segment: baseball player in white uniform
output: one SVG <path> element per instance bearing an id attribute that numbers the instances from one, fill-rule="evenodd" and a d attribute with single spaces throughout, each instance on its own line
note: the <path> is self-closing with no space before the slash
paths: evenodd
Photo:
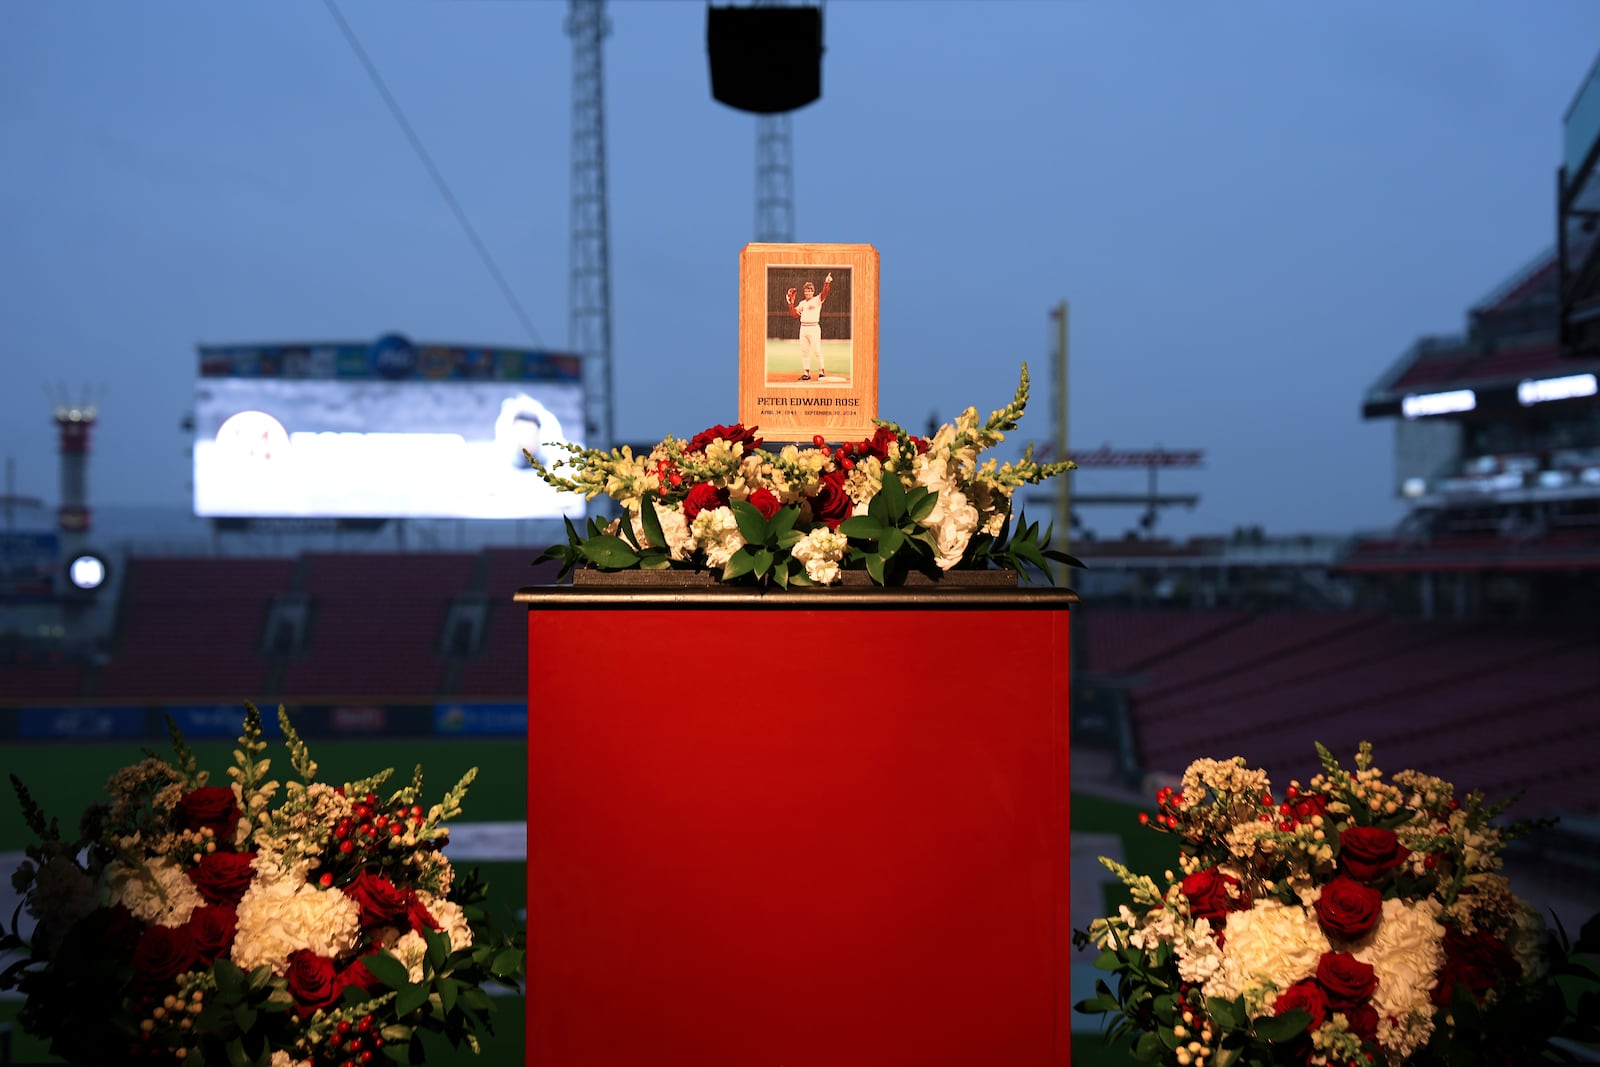
<path id="1" fill-rule="evenodd" d="M 825 376 L 821 343 L 820 316 L 823 304 L 829 294 L 832 277 L 831 272 L 826 275 L 821 293 L 816 293 L 812 281 L 805 282 L 803 288 L 803 298 L 797 302 L 795 288 L 787 290 L 786 298 L 791 314 L 800 320 L 799 340 L 803 372 L 799 380 L 810 381 L 812 354 L 816 356 L 817 380 L 823 380 Z"/>

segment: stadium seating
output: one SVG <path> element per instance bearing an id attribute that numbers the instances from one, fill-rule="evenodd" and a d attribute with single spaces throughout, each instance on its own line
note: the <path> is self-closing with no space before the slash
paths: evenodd
<path id="1" fill-rule="evenodd" d="M 1374 742 L 1378 765 L 1388 773 L 1413 766 L 1497 797 L 1526 789 L 1516 813 L 1524 817 L 1558 810 L 1600 812 L 1600 782 L 1589 772 L 1600 734 L 1600 635 L 1584 628 L 1395 620 L 1373 615 L 1272 612 L 1219 625 L 1223 613 L 1175 613 L 1167 611 L 1100 611 L 1090 607 L 1074 619 L 1095 662 L 1131 662 L 1138 670 L 1129 682 L 1131 715 L 1142 762 L 1150 770 L 1178 774 L 1192 758 L 1243 755 L 1252 766 L 1264 766 L 1280 786 L 1317 772 L 1311 741 L 1325 743 L 1348 766 L 1361 740 Z M 1106 658 L 1104 650 L 1119 643 L 1136 653 Z"/>
<path id="2" fill-rule="evenodd" d="M 291 658 L 284 669 L 279 694 L 283 699 L 313 702 L 430 697 L 440 693 L 445 661 L 441 651 L 442 631 L 450 601 L 470 588 L 479 555 L 424 553 L 386 555 L 315 553 L 303 556 L 304 590 L 313 612 L 303 652 Z"/>
<path id="3" fill-rule="evenodd" d="M 264 622 L 271 598 L 289 588 L 296 563 L 290 559 L 208 559 L 136 557 L 130 560 L 110 662 L 98 672 L 91 695 L 100 698 L 137 698 L 195 702 L 260 700 L 266 693 L 268 661 L 260 650 Z"/>
<path id="4" fill-rule="evenodd" d="M 521 700 L 527 689 L 526 609 L 511 600 L 517 589 L 531 585 L 552 582 L 558 569 L 553 563 L 531 566 L 535 553 L 525 549 L 487 549 L 482 591 L 488 600 L 483 641 L 477 652 L 464 663 L 455 687 L 456 696 Z"/>

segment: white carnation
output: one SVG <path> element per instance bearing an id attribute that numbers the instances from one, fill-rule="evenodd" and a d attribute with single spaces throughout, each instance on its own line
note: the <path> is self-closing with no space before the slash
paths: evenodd
<path id="1" fill-rule="evenodd" d="M 848 545 L 847 538 L 823 526 L 809 533 L 789 550 L 792 556 L 803 563 L 808 578 L 817 584 L 826 585 L 838 580 L 840 573 L 839 564 Z"/>
<path id="2" fill-rule="evenodd" d="M 1267 987 L 1280 991 L 1314 974 L 1322 955 L 1331 948 L 1314 915 L 1300 906 L 1286 906 L 1273 899 L 1258 900 L 1251 909 L 1229 913 L 1224 930 L 1225 955 L 1222 968 L 1204 985 L 1206 995 L 1233 999 L 1249 990 Z"/>
<path id="3" fill-rule="evenodd" d="M 270 883 L 256 882 L 246 891 L 237 908 L 238 925 L 232 952 L 232 961 L 247 972 L 266 963 L 279 975 L 286 973 L 290 954 L 303 949 L 332 959 L 355 949 L 360 933 L 360 907 L 339 890 L 323 890 L 304 882 L 286 878 Z"/>
<path id="4" fill-rule="evenodd" d="M 104 874 L 110 904 L 121 904 L 143 923 L 172 927 L 180 926 L 187 922 L 193 910 L 204 903 L 203 898 L 180 867 L 165 861 L 153 861 L 140 868 L 128 867 L 117 860 L 106 867 Z"/>

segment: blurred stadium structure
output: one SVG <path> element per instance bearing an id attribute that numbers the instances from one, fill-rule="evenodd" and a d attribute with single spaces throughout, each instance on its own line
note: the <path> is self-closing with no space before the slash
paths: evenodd
<path id="1" fill-rule="evenodd" d="M 1600 218 L 1600 75 L 1591 75 L 1568 117 L 1569 142 L 1560 183 L 1558 244 L 1469 309 L 1463 334 L 1418 339 L 1371 386 L 1361 404 L 1364 418 L 1395 420 L 1395 487 L 1410 511 L 1391 532 L 1272 536 L 1255 527 L 1179 543 L 1150 536 L 1072 542 L 1090 568 L 1073 576 L 1085 603 L 1073 613 L 1075 787 L 1135 793 L 1199 755 L 1242 755 L 1281 781 L 1310 776 L 1313 739 L 1347 759 L 1361 739 L 1372 741 L 1385 771 L 1413 765 L 1494 797 L 1525 789 L 1514 816 L 1563 815 L 1561 827 L 1526 840 L 1519 862 L 1570 885 L 1600 886 L 1600 617 L 1600 285 L 1600 243 L 1590 239 Z M 288 705 L 307 737 L 523 737 L 527 690 L 524 616 L 510 594 L 554 575 L 529 564 L 557 532 L 554 523 L 308 519 L 259 524 L 193 519 L 141 534 L 97 510 L 93 540 L 109 579 L 92 591 L 61 582 L 64 543 L 80 549 L 89 527 L 52 524 L 48 510 L 8 489 L 0 552 L 0 742 L 12 754 L 41 743 L 162 738 L 168 714 L 193 738 L 231 738 L 241 700 Z M 89 500 L 70 500 L 61 522 L 89 515 Z M 87 454 L 63 455 L 77 484 Z"/>

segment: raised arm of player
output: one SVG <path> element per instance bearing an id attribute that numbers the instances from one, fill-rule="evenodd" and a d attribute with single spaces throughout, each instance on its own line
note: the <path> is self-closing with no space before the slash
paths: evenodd
<path id="1" fill-rule="evenodd" d="M 819 300 L 825 301 L 829 294 L 831 286 L 831 273 L 826 276 L 824 284 L 821 291 L 818 295 Z"/>

